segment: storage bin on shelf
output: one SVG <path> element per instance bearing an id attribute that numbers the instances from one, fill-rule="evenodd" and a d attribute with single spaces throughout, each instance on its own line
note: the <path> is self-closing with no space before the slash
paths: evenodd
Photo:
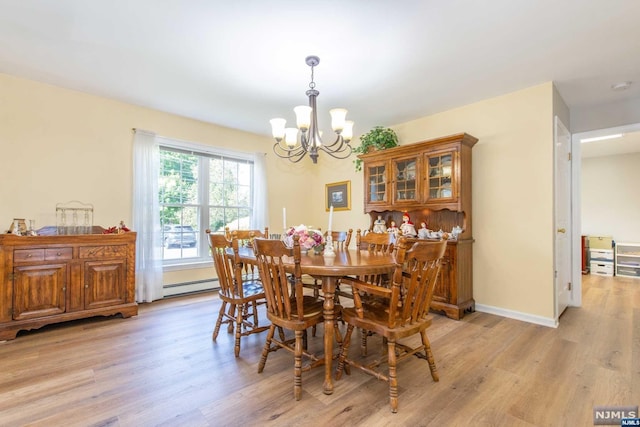
<path id="1" fill-rule="evenodd" d="M 588 236 L 588 245 L 591 250 L 596 249 L 612 249 L 613 243 L 613 238 L 610 236 Z"/>
<path id="2" fill-rule="evenodd" d="M 614 262 L 614 253 L 612 249 L 590 249 L 590 259 L 593 263 L 593 261 L 597 261 Z"/>
<path id="3" fill-rule="evenodd" d="M 590 272 L 593 274 L 605 276 L 613 276 L 615 268 L 614 265 L 614 250 L 612 249 L 613 243 L 612 237 L 604 236 L 588 236 L 589 246 L 589 260 Z"/>
<path id="4" fill-rule="evenodd" d="M 604 276 L 613 276 L 613 262 L 595 262 L 591 261 L 590 268 L 591 274 L 599 275 Z"/>

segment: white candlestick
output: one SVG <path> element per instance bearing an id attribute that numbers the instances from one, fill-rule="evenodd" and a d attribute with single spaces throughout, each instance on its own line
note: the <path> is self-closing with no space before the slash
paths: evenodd
<path id="1" fill-rule="evenodd" d="M 283 230 L 286 230 L 287 226 L 286 225 L 286 209 L 287 208 L 283 207 Z"/>
<path id="2" fill-rule="evenodd" d="M 330 206 L 329 219 L 328 230 L 329 232 L 332 231 L 332 223 L 333 209 L 333 205 Z"/>

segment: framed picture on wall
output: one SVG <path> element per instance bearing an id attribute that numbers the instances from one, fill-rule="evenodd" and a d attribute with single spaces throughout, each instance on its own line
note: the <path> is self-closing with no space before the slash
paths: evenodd
<path id="1" fill-rule="evenodd" d="M 351 210 L 351 181 L 343 181 L 334 183 L 326 184 L 326 194 L 325 198 L 326 204 L 326 211 L 329 211 L 332 205 L 335 211 L 346 210 Z"/>

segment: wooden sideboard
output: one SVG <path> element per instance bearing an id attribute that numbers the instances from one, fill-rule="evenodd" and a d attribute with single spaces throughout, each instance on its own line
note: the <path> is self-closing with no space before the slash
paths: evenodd
<path id="1" fill-rule="evenodd" d="M 104 316 L 120 314 L 124 317 L 137 315 L 138 307 L 135 301 L 135 250 L 136 232 L 121 234 L 101 234 L 34 236 L 17 236 L 9 234 L 0 235 L 0 340 L 14 339 L 18 331 L 36 329 L 49 324 L 99 315 Z"/>
<path id="2" fill-rule="evenodd" d="M 444 312 L 448 317 L 456 319 L 463 317 L 465 312 L 475 310 L 475 302 L 473 298 L 472 204 L 471 197 L 472 148 L 478 140 L 474 136 L 463 133 L 369 153 L 358 156 L 363 161 L 364 181 L 364 206 L 371 219 L 371 229 L 378 216 L 382 217 L 388 226 L 392 219 L 399 227 L 405 211 L 418 229 L 421 222 L 426 222 L 429 230 L 450 232 L 456 225 L 464 229 L 457 239 L 448 242 L 438 283 L 435 288 L 431 309 Z"/>

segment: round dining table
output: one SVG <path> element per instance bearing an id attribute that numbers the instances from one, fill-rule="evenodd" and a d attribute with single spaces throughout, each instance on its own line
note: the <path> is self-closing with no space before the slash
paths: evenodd
<path id="1" fill-rule="evenodd" d="M 335 257 L 326 257 L 320 254 L 307 254 L 301 256 L 301 274 L 307 274 L 321 281 L 322 285 L 324 326 L 324 343 L 325 377 L 323 385 L 323 393 L 328 394 L 333 394 L 332 368 L 335 314 L 335 292 L 339 279 L 344 276 L 356 276 L 378 274 L 391 274 L 395 268 L 395 257 L 391 254 L 373 253 L 352 249 L 335 251 Z M 256 260 L 252 247 L 241 247 L 239 251 L 240 258 L 243 262 L 255 264 Z M 287 257 L 285 261 L 289 267 L 284 268 L 293 272 L 294 268 L 294 262 L 293 257 Z"/>

